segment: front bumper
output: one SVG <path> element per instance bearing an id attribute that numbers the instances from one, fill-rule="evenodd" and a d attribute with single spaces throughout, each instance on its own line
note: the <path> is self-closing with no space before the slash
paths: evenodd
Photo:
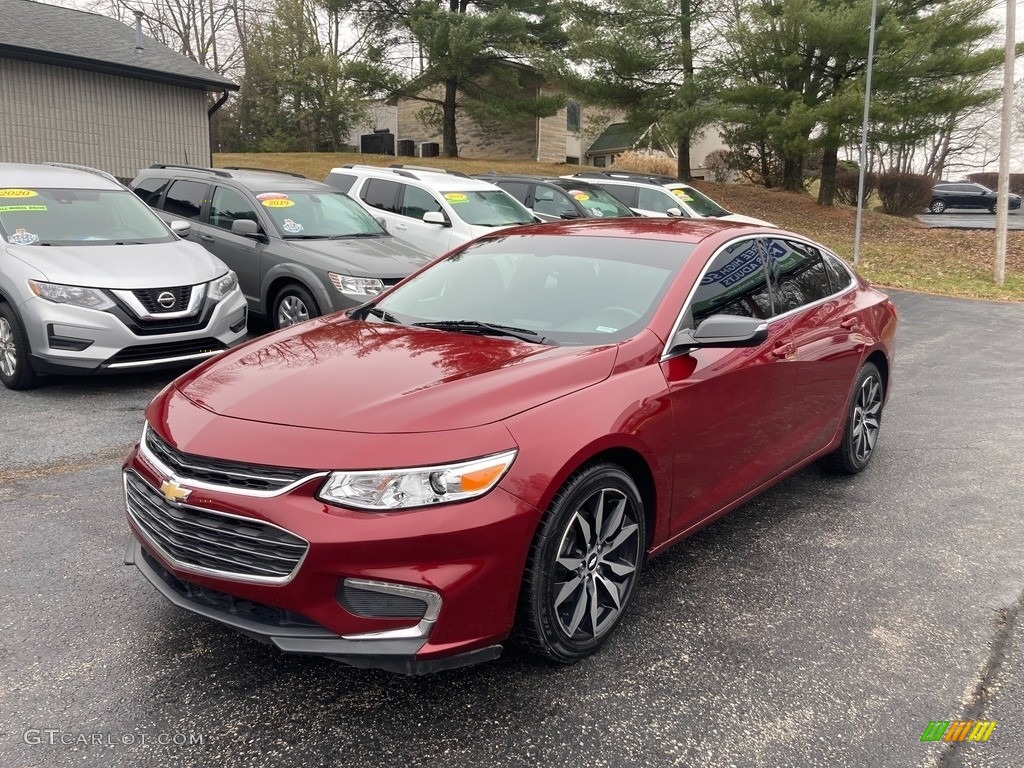
<path id="1" fill-rule="evenodd" d="M 81 374 L 188 366 L 215 355 L 245 339 L 246 333 L 246 302 L 241 292 L 236 290 L 215 304 L 201 327 L 179 332 L 149 332 L 144 335 L 135 334 L 116 314 L 30 298 L 18 307 L 29 341 L 34 369 L 41 373 L 74 373 Z"/>
<path id="2" fill-rule="evenodd" d="M 328 506 L 314 497 L 323 477 L 318 475 L 271 496 L 193 485 L 136 448 L 126 463 L 126 497 L 143 482 L 160 503 L 160 485 L 171 479 L 190 490 L 186 504 L 152 504 L 155 516 L 165 512 L 171 528 L 178 517 L 193 514 L 204 527 L 213 516 L 270 530 L 269 537 L 291 537 L 309 546 L 279 573 L 271 576 L 238 575 L 237 571 L 263 564 L 261 553 L 241 555 L 246 564 L 218 574 L 214 549 L 195 559 L 188 548 L 194 528 L 175 532 L 187 546 L 162 546 L 154 532 L 161 519 L 140 522 L 137 509 L 127 515 L 134 539 L 127 556 L 156 588 L 176 605 L 232 627 L 287 652 L 321 655 L 352 665 L 416 674 L 453 668 L 496 658 L 511 630 L 527 551 L 540 514 L 536 509 L 499 488 L 471 502 L 393 513 L 371 513 Z M 436 614 L 416 618 L 388 616 L 386 611 L 362 610 L 343 597 L 346 585 L 381 585 L 439 597 Z"/>

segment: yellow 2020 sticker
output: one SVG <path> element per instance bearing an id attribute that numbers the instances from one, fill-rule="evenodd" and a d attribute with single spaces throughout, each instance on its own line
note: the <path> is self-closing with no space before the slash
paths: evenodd
<path id="1" fill-rule="evenodd" d="M 36 191 L 27 189 L 19 189 L 14 188 L 10 189 L 0 189 L 0 198 L 13 198 L 18 199 L 35 197 L 39 194 Z"/>
<path id="2" fill-rule="evenodd" d="M 287 199 L 282 199 L 277 198 L 273 199 L 262 200 L 262 206 L 270 208 L 284 208 L 291 207 L 295 205 L 294 201 Z"/>
<path id="3" fill-rule="evenodd" d="M 690 196 L 686 190 L 680 189 L 671 190 L 673 194 L 678 197 L 685 202 L 692 202 L 693 200 L 692 196 Z"/>
<path id="4" fill-rule="evenodd" d="M 468 201 L 468 196 L 462 193 L 446 193 L 444 196 L 447 201 L 452 204 L 459 203 L 463 203 Z"/>

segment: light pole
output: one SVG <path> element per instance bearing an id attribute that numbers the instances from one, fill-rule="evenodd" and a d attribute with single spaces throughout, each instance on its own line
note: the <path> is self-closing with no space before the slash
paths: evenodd
<path id="1" fill-rule="evenodd" d="M 859 166 L 858 197 L 858 204 L 856 217 L 853 261 L 854 265 L 859 262 L 863 209 L 864 205 L 864 190 L 867 159 L 867 141 L 870 105 L 876 22 L 877 14 L 877 0 L 872 0 L 866 78 L 866 84 Z"/>
<path id="2" fill-rule="evenodd" d="M 996 285 L 1003 285 L 1005 281 L 1005 261 L 1007 240 L 1009 192 L 1010 141 L 1015 54 L 1015 10 L 1016 0 L 1006 0 L 1006 43 L 1004 65 L 1004 75 L 998 185 L 997 184 L 996 249 L 993 275 Z"/>

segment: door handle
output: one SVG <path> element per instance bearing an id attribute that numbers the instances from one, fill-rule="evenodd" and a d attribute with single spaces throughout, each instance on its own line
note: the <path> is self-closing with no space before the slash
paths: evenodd
<path id="1" fill-rule="evenodd" d="M 401 230 L 403 231 L 407 230 L 407 226 L 399 222 L 394 225 L 395 229 Z"/>
<path id="2" fill-rule="evenodd" d="M 851 316 L 843 319 L 840 324 L 841 328 L 848 330 L 852 330 L 857 328 L 861 325 L 859 319 L 855 316 Z"/>
<path id="3" fill-rule="evenodd" d="M 772 349 L 771 353 L 774 357 L 781 358 L 787 358 L 795 352 L 795 347 L 789 343 L 779 343 Z"/>
<path id="4" fill-rule="evenodd" d="M 211 243 L 215 242 L 215 238 L 209 235 L 203 234 L 199 235 L 199 239 L 205 242 L 209 242 Z"/>

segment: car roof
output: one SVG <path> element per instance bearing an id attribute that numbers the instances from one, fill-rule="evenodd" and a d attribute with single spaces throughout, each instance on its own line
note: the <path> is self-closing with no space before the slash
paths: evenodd
<path id="1" fill-rule="evenodd" d="M 495 237 L 512 237 L 520 235 L 537 235 L 607 237 L 658 240 L 670 240 L 682 243 L 696 244 L 705 239 L 724 232 L 748 230 L 752 232 L 768 230 L 775 232 L 782 232 L 775 227 L 764 227 L 737 222 L 703 218 L 658 218 L 636 217 L 632 218 L 592 218 L 567 220 L 525 225 L 510 229 L 501 230 Z M 482 239 L 488 239 L 492 235 L 485 235 Z"/>
<path id="2" fill-rule="evenodd" d="M 347 174 L 369 176 L 397 181 L 414 181 L 439 192 L 452 191 L 492 191 L 496 188 L 492 183 L 460 173 L 441 169 L 416 166 L 396 166 L 388 167 L 348 164 L 344 166 L 332 168 L 330 173 Z"/>
<path id="3" fill-rule="evenodd" d="M 214 168 L 157 164 L 139 172 L 138 177 L 183 178 L 208 181 L 231 182 L 250 190 L 259 191 L 270 189 L 281 189 L 298 190 L 311 188 L 334 193 L 339 191 L 323 183 L 292 172 L 230 166 L 222 168 Z"/>
<path id="4" fill-rule="evenodd" d="M 589 179 L 556 177 L 522 174 L 487 174 L 485 175 L 477 175 L 476 178 L 493 183 L 500 181 L 516 181 L 526 183 L 547 184 L 564 189 L 570 189 L 578 187 L 582 189 L 595 189 L 600 188 Z"/>
<path id="5" fill-rule="evenodd" d="M 111 175 L 96 169 L 89 169 L 85 166 L 74 167 L 70 165 L 50 164 L 0 163 L 0 187 L 7 188 L 23 187 L 28 188 L 60 188 L 110 190 L 123 190 L 122 186 Z"/>

